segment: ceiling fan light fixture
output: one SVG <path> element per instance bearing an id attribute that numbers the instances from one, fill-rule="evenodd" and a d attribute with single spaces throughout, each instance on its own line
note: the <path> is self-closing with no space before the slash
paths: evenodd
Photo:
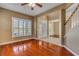
<path id="1" fill-rule="evenodd" d="M 31 7 L 35 7 L 37 5 L 34 3 L 29 3 L 28 5 Z"/>
<path id="2" fill-rule="evenodd" d="M 31 10 L 35 10 L 34 9 L 35 6 L 42 7 L 42 5 L 38 3 L 23 3 L 20 5 L 25 6 L 23 5 L 27 5 L 32 8 L 31 9 Z"/>

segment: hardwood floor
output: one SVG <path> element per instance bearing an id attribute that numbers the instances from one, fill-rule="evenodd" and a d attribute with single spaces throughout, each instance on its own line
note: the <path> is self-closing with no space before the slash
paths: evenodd
<path id="1" fill-rule="evenodd" d="M 31 39 L 29 40 L 23 41 L 15 43 L 4 45 L 0 46 L 0 56 L 73 56 L 73 54 L 72 54 L 64 48 L 61 47 L 56 45 L 52 44 L 42 41 Z"/>

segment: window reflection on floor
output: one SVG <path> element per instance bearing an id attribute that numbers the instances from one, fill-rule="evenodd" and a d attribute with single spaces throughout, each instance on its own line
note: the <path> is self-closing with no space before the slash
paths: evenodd
<path id="1" fill-rule="evenodd" d="M 16 54 L 18 54 L 22 52 L 26 51 L 27 47 L 25 44 L 22 44 L 18 46 L 14 46 L 13 48 L 13 52 Z"/>

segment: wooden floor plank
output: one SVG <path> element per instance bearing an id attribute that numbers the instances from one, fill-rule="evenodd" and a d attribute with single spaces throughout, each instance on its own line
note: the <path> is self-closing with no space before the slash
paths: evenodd
<path id="1" fill-rule="evenodd" d="M 24 41 L 23 41 L 10 44 L 2 45 L 0 47 L 0 56 L 73 56 L 73 54 L 68 51 L 64 48 L 50 43 L 38 40 L 32 39 Z"/>

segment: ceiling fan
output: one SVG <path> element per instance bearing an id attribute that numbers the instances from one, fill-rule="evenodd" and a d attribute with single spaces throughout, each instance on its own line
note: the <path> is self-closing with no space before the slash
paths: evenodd
<path id="1" fill-rule="evenodd" d="M 42 5 L 38 3 L 22 3 L 21 6 L 27 5 L 31 7 L 31 11 L 32 9 L 33 11 L 35 6 L 42 7 Z"/>

